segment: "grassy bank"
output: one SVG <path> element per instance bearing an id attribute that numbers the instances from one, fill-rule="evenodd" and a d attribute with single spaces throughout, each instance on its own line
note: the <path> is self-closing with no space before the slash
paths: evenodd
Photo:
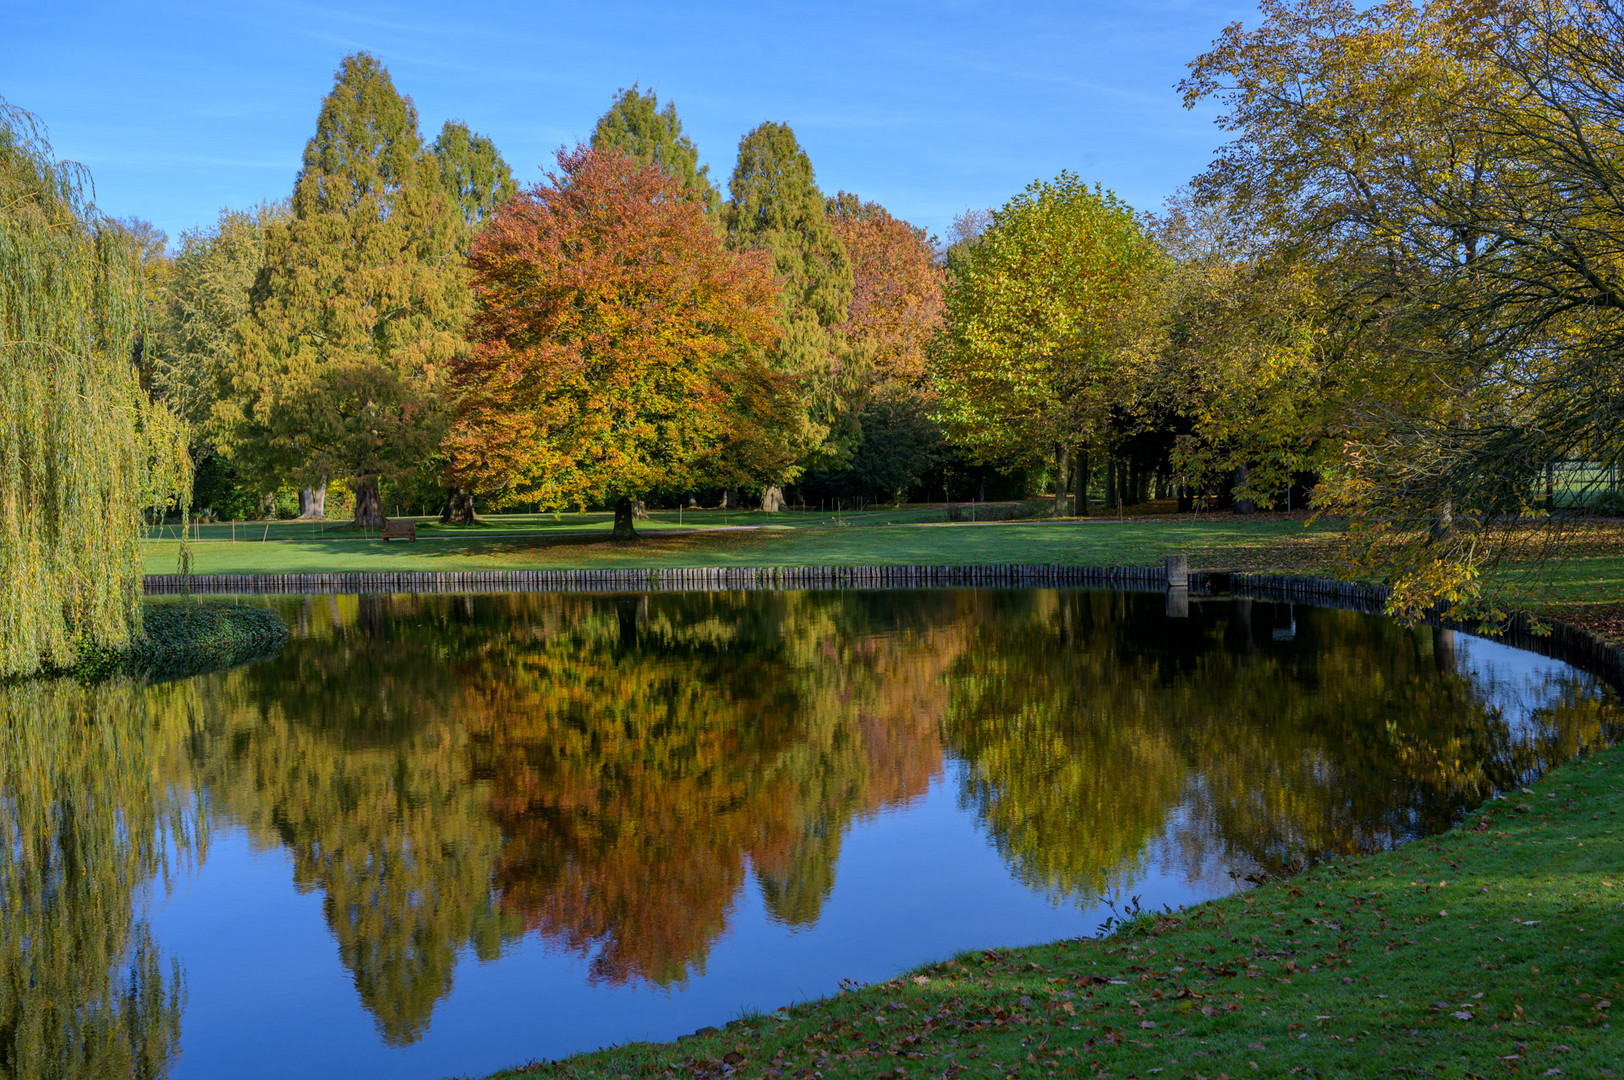
<path id="1" fill-rule="evenodd" d="M 421 533 L 417 542 L 367 540 L 351 535 L 242 541 L 205 540 L 193 544 L 194 570 L 199 573 L 288 573 L 334 571 L 432 571 L 571 568 L 1009 563 L 1152 563 L 1171 550 L 1188 550 L 1200 565 L 1241 564 L 1268 551 L 1306 563 L 1327 557 L 1335 527 L 1289 519 L 1194 518 L 971 523 L 947 523 L 937 511 L 932 522 L 894 522 L 888 514 L 785 525 L 779 516 L 757 515 L 743 527 L 712 523 L 646 530 L 638 543 L 609 542 L 606 527 L 582 534 L 579 521 L 564 520 L 553 529 L 536 527 Z M 174 573 L 178 546 L 175 540 L 151 540 L 143 544 L 146 573 Z"/>
<path id="2" fill-rule="evenodd" d="M 941 508 L 907 508 L 859 515 L 687 512 L 678 525 L 675 514 L 658 514 L 642 540 L 631 545 L 609 542 L 606 514 L 504 516 L 472 529 L 424 529 L 420 541 L 382 543 L 342 529 L 318 532 L 308 523 L 275 523 L 249 531 L 244 526 L 207 525 L 192 548 L 198 573 L 286 573 L 357 571 L 467 571 L 583 568 L 1017 563 L 1095 565 L 1153 564 L 1170 552 L 1186 552 L 1195 568 L 1250 569 L 1341 576 L 1335 523 L 1308 523 L 1304 515 L 1239 518 L 1227 515 L 948 524 Z M 1624 522 L 1598 522 L 1571 528 L 1555 547 L 1533 544 L 1497 569 L 1497 582 L 1517 606 L 1578 623 L 1624 644 Z M 176 567 L 177 541 L 153 539 L 143 544 L 146 573 L 172 573 Z"/>
<path id="3" fill-rule="evenodd" d="M 290 633 L 285 623 L 271 610 L 225 602 L 177 599 L 147 601 L 143 608 L 143 638 L 124 651 L 93 647 L 83 649 L 71 673 L 86 678 L 100 678 L 127 672 L 155 680 L 174 679 L 234 666 L 270 653 L 281 646 Z"/>
<path id="4" fill-rule="evenodd" d="M 1606 750 L 1555 771 L 1537 785 L 1486 805 L 1455 831 L 1389 852 L 1330 864 L 1174 915 L 1141 915 L 1109 937 L 963 955 L 877 985 L 743 1019 L 670 1044 L 636 1044 L 498 1075 L 506 1077 L 672 1076 L 889 1077 L 1034 1075 L 1209 1078 L 1259 1076 L 1624 1077 L 1624 1038 L 1612 1027 L 1624 990 L 1624 751 Z"/>

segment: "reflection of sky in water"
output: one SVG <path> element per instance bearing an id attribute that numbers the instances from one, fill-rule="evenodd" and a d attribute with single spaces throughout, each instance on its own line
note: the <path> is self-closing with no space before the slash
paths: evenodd
<path id="1" fill-rule="evenodd" d="M 637 1039 L 664 1039 L 836 991 L 841 979 L 880 982 L 907 968 L 960 951 L 1091 935 L 1110 912 L 1104 905 L 1055 904 L 1017 881 L 957 798 L 957 765 L 950 763 L 922 799 L 854 821 L 843 840 L 835 887 L 813 927 L 790 927 L 772 916 L 754 879 L 735 897 L 726 929 L 685 981 L 664 989 L 636 982 L 620 985 L 588 982 L 589 961 L 528 934 L 488 964 L 462 950 L 451 993 L 438 1002 L 425 1036 L 407 1047 L 384 1047 L 345 970 L 333 960 L 334 942 L 323 917 L 321 893 L 287 888 L 292 863 L 283 850 L 254 851 L 241 830 L 218 818 L 203 871 L 150 913 L 154 935 L 167 955 L 183 957 L 188 991 L 182 1054 L 170 1075 L 175 1079 L 289 1077 L 287 1045 L 291 1039 L 313 1048 L 309 1075 L 389 1078 L 479 1075 L 541 1055 L 559 1055 Z M 1192 901 L 1178 875 L 1155 875 L 1135 886 L 1147 907 Z"/>
<path id="2" fill-rule="evenodd" d="M 1599 691 L 1597 680 L 1560 661 L 1495 641 L 1457 631 L 1452 633 L 1458 671 L 1472 682 L 1488 705 L 1497 710 L 1506 721 L 1514 738 L 1528 738 L 1537 733 L 1536 715 L 1575 695 L 1588 696 Z"/>

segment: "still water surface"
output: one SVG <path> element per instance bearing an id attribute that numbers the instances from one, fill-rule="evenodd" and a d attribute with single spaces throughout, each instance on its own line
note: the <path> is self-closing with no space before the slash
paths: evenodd
<path id="1" fill-rule="evenodd" d="M 1161 595 L 1077 590 L 918 591 L 272 598 L 295 632 L 280 656 L 231 671 L 162 685 L 34 683 L 0 687 L 0 1076 L 469 1076 L 618 1041 L 670 1037 L 969 949 L 1090 934 L 1124 897 L 1177 906 L 1244 887 L 1246 875 L 1287 872 L 1324 855 L 1377 849 L 1447 827 L 1467 807 L 1617 733 L 1618 712 L 1594 681 L 1556 662 L 1471 637 L 1344 612 L 1227 599 L 1194 601 L 1186 618 L 1168 618 Z"/>

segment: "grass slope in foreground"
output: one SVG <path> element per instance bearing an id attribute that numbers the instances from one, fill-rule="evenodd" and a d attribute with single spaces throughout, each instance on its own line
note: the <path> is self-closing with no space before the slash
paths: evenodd
<path id="1" fill-rule="evenodd" d="M 669 1044 L 635 1044 L 499 1074 L 503 1077 L 736 1076 L 798 1077 L 1081 1076 L 1208 1078 L 1263 1076 L 1383 1077 L 1624 1076 L 1624 1040 L 1612 1025 L 1624 1003 L 1624 751 L 1613 748 L 1556 770 L 1532 788 L 1489 802 L 1452 832 L 1385 853 L 1326 864 L 1304 874 L 1171 915 L 1141 916 L 1110 937 L 962 955 L 880 984 L 730 1023 Z"/>

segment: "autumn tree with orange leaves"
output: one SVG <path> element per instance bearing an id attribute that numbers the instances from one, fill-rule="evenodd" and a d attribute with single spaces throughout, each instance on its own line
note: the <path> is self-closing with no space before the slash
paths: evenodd
<path id="1" fill-rule="evenodd" d="M 462 399 L 448 445 L 459 484 L 557 510 L 610 501 L 615 509 L 614 538 L 634 539 L 631 499 L 657 487 L 689 484 L 698 468 L 775 389 L 760 355 L 775 339 L 779 290 L 766 255 L 724 251 L 703 211 L 668 174 L 612 150 L 581 147 L 559 151 L 559 170 L 500 208 L 470 249 L 469 259 L 478 309 L 472 326 L 475 349 L 453 372 Z"/>
<path id="2" fill-rule="evenodd" d="M 826 212 L 837 236 L 846 247 L 853 269 L 853 292 L 845 328 L 853 344 L 870 351 L 875 390 L 919 387 L 925 382 L 926 348 L 943 319 L 945 271 L 935 260 L 933 240 L 926 231 L 890 214 L 884 207 L 844 191 L 827 200 Z"/>

